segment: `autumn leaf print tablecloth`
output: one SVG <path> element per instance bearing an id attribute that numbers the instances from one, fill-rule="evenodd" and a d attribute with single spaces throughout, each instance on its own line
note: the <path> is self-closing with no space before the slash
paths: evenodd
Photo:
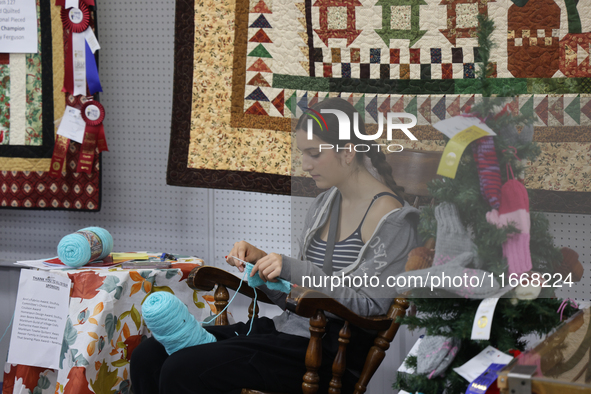
<path id="1" fill-rule="evenodd" d="M 139 343 L 150 335 L 141 316 L 142 303 L 151 292 L 164 291 L 176 294 L 186 305 L 199 322 L 214 313 L 213 296 L 207 292 L 197 292 L 187 287 L 186 278 L 192 269 L 204 262 L 198 260 L 199 264 L 187 263 L 172 264 L 175 269 L 161 270 L 157 269 L 129 270 L 86 270 L 66 271 L 73 283 L 68 317 L 60 358 L 61 370 L 6 364 L 4 374 L 3 394 L 101 394 L 130 394 L 129 361 L 132 353 Z"/>

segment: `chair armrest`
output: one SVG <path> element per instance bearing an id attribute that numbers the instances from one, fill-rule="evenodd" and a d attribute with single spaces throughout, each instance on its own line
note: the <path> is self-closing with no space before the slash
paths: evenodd
<path id="1" fill-rule="evenodd" d="M 239 288 L 238 292 L 251 298 L 255 297 L 254 290 L 249 286 L 247 282 L 243 282 L 241 287 L 240 285 L 242 280 L 234 275 L 220 268 L 209 266 L 201 266 L 193 269 L 190 273 L 187 279 L 187 283 L 189 287 L 195 290 L 201 290 L 208 291 L 213 290 L 216 285 L 222 285 L 228 288 L 236 291 Z M 272 304 L 274 304 L 263 291 L 257 291 L 257 301 Z"/>
<path id="2" fill-rule="evenodd" d="M 293 286 L 290 294 L 287 298 L 287 309 L 300 316 L 310 318 L 314 316 L 317 310 L 322 310 L 333 314 L 347 321 L 351 324 L 363 329 L 381 331 L 387 330 L 392 325 L 392 319 L 386 316 L 364 317 L 358 315 L 334 299 L 321 292 L 303 287 L 297 287 Z"/>

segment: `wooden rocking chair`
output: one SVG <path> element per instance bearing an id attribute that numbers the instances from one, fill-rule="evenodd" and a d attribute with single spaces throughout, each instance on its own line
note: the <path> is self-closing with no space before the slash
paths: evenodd
<path id="1" fill-rule="evenodd" d="M 349 325 L 353 325 L 359 328 L 378 332 L 366 358 L 365 363 L 355 388 L 355 394 L 365 393 L 370 380 L 385 357 L 385 353 L 398 330 L 397 318 L 405 315 L 409 304 L 405 297 L 399 297 L 394 300 L 385 316 L 363 317 L 356 314 L 335 300 L 317 291 L 301 287 L 293 287 L 287 299 L 287 309 L 300 316 L 309 318 L 311 335 L 305 359 L 305 363 L 307 371 L 303 377 L 302 390 L 303 394 L 313 394 L 318 391 L 320 378 L 318 372 L 321 365 L 322 349 L 321 341 L 326 328 L 327 320 L 324 312 L 331 313 L 346 321 L 339 333 L 339 347 L 332 366 L 333 375 L 329 385 L 329 394 L 340 394 L 342 385 L 341 379 L 347 366 L 345 356 L 348 343 L 352 340 Z M 398 184 L 404 186 L 407 194 L 415 197 L 413 205 L 417 208 L 421 197 L 428 197 L 426 184 L 435 177 L 438 164 L 441 156 L 441 152 L 432 152 L 406 150 L 387 155 L 387 161 L 393 166 L 393 175 Z M 193 269 L 186 282 L 193 289 L 209 291 L 215 288 L 214 303 L 218 311 L 224 309 L 228 303 L 229 297 L 228 289 L 235 290 L 239 288 L 241 280 L 235 276 L 219 268 L 208 266 L 204 266 Z M 258 306 L 254 302 L 255 293 L 248 285 L 240 287 L 239 292 L 253 299 L 248 311 L 249 319 L 258 316 Z M 215 321 L 215 325 L 228 325 L 228 320 L 225 311 Z M 264 293 L 258 292 L 257 300 L 266 303 L 273 303 Z M 241 394 L 272 394 L 244 388 Z"/>

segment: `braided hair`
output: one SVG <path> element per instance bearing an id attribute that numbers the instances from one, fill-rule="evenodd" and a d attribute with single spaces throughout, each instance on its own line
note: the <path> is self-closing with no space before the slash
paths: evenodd
<path id="1" fill-rule="evenodd" d="M 386 156 L 377 144 L 371 145 L 365 141 L 360 139 L 353 131 L 354 123 L 354 114 L 358 114 L 357 110 L 347 101 L 337 97 L 327 99 L 317 103 L 299 118 L 296 128 L 296 130 L 307 130 L 308 119 L 313 119 L 311 115 L 323 109 L 333 109 L 342 111 L 349 117 L 351 127 L 349 140 L 339 140 L 339 124 L 337 116 L 333 114 L 321 114 L 326 122 L 326 127 L 322 127 L 316 123 L 315 118 L 312 122 L 312 127 L 313 133 L 323 141 L 336 147 L 342 149 L 349 143 L 355 145 L 362 144 L 370 147 L 367 152 L 356 152 L 356 159 L 360 165 L 364 166 L 364 156 L 368 157 L 388 188 L 389 188 L 401 197 L 405 198 L 404 188 L 396 184 L 392 176 L 392 168 L 386 160 Z M 367 135 L 364 122 L 361 119 L 358 123 L 358 130 L 362 135 Z"/>

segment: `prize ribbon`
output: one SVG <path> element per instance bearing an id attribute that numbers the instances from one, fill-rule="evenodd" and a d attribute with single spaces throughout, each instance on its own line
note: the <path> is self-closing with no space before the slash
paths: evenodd
<path id="1" fill-rule="evenodd" d="M 96 38 L 92 30 L 89 26 L 90 22 L 90 11 L 86 3 L 80 1 L 79 8 L 62 8 L 61 13 L 61 18 L 66 34 L 65 38 L 66 44 L 65 74 L 63 91 L 75 95 L 86 95 L 86 85 L 88 82 L 88 90 L 91 95 L 102 91 L 97 68 L 94 52 L 100 47 Z"/>
<path id="2" fill-rule="evenodd" d="M 90 12 L 87 5 L 83 2 L 82 2 L 79 9 L 73 8 L 68 9 L 62 8 L 61 11 L 61 16 L 62 22 L 64 27 L 71 32 L 77 33 L 81 33 L 85 31 L 89 26 L 90 20 Z"/>
<path id="3" fill-rule="evenodd" d="M 77 33 L 81 33 L 89 28 L 90 17 L 90 13 L 88 8 L 84 2 L 80 2 L 79 9 L 74 8 L 66 9 L 64 6 L 61 10 L 61 15 L 62 23 L 65 29 L 66 55 L 64 69 L 65 73 L 64 80 L 64 86 L 62 91 L 74 94 L 74 42 L 73 35 Z"/>
<path id="4" fill-rule="evenodd" d="M 56 140 L 52 157 L 50 167 L 49 175 L 54 178 L 60 178 L 62 174 L 62 170 L 66 157 L 67 152 L 69 145 L 70 140 L 68 138 L 61 135 L 56 135 Z"/>
<path id="5" fill-rule="evenodd" d="M 108 151 L 104 130 L 103 123 L 105 116 L 105 111 L 103 106 L 97 101 L 92 100 L 86 102 L 81 109 L 81 115 L 86 124 L 85 132 L 78 163 L 77 172 L 91 173 L 94 160 L 95 149 L 98 145 L 99 152 Z"/>
<path id="6" fill-rule="evenodd" d="M 90 95 L 94 95 L 95 93 L 103 91 L 101 86 L 97 67 L 96 62 L 93 51 L 90 47 L 87 41 L 85 40 L 86 66 L 86 77 L 89 91 Z"/>

